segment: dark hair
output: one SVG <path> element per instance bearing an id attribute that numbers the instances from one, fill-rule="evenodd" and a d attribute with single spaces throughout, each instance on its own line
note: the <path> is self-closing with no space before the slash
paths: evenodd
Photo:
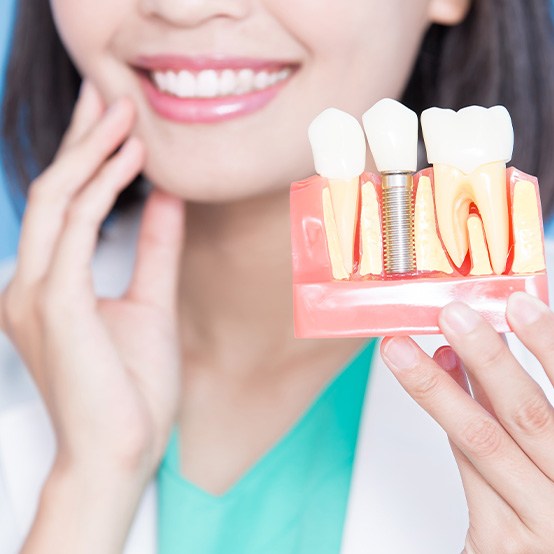
<path id="1" fill-rule="evenodd" d="M 554 37 L 549 0 L 473 0 L 469 13 L 463 22 L 456 26 L 431 25 L 425 36 L 402 101 L 418 113 L 431 106 L 449 107 L 455 109 L 472 104 L 487 106 L 502 104 L 511 112 L 516 138 L 513 162 L 519 169 L 539 176 L 544 216 L 554 210 Z M 3 160 L 12 182 L 12 194 L 26 193 L 30 180 L 52 161 L 70 117 L 80 84 L 80 78 L 57 34 L 48 0 L 20 0 L 8 68 L 2 114 Z M 118 199 L 114 210 L 124 210 L 141 198 L 143 193 L 136 183 L 126 189 Z"/>

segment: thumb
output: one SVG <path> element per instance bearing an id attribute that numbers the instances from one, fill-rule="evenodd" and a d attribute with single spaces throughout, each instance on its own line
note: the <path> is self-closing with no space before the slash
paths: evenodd
<path id="1" fill-rule="evenodd" d="M 138 240 L 136 261 L 133 276 L 125 297 L 129 299 L 138 302 L 155 306 L 172 312 L 176 307 L 181 256 L 184 237 L 185 215 L 185 203 L 180 197 L 153 187 L 144 206 Z"/>

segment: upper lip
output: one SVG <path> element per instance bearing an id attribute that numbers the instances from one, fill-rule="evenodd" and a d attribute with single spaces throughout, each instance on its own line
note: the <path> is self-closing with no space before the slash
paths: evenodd
<path id="1" fill-rule="evenodd" d="M 213 55 L 197 56 L 187 56 L 176 54 L 159 54 L 155 55 L 148 55 L 138 56 L 132 63 L 133 66 L 142 70 L 154 71 L 173 70 L 177 71 L 184 70 L 192 71 L 232 69 L 237 70 L 243 69 L 262 70 L 280 69 L 284 67 L 297 66 L 298 62 L 293 61 L 245 57 L 237 57 Z"/>

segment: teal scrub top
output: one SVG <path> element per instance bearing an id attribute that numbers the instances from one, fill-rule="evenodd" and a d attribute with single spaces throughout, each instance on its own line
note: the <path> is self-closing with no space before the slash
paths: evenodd
<path id="1" fill-rule="evenodd" d="M 376 341 L 372 339 L 325 387 L 292 428 L 233 485 L 222 495 L 210 494 L 186 479 L 180 471 L 178 432 L 173 431 L 164 457 L 158 471 L 158 554 L 337 554 L 340 548 L 362 406 Z"/>

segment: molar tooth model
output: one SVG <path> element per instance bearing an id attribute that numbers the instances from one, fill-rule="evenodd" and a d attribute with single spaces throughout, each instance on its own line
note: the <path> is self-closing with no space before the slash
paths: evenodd
<path id="1" fill-rule="evenodd" d="M 293 295 L 296 337 L 368 336 L 439 333 L 438 316 L 441 308 L 453 300 L 463 301 L 481 313 L 500 332 L 510 331 L 505 315 L 507 299 L 515 291 L 526 291 L 548 303 L 547 277 L 545 272 L 544 237 L 537 179 L 514 168 L 505 169 L 513 151 L 513 133 L 510 116 L 502 105 L 487 109 L 475 105 L 456 112 L 433 107 L 422 114 L 422 126 L 429 162 L 434 165 L 415 174 L 417 151 L 417 115 L 393 99 L 383 99 L 364 114 L 363 121 L 370 148 L 380 174 L 364 173 L 366 147 L 362 127 L 352 115 L 333 108 L 325 110 L 310 124 L 309 133 L 317 175 L 291 185 L 291 223 L 293 258 Z"/>

